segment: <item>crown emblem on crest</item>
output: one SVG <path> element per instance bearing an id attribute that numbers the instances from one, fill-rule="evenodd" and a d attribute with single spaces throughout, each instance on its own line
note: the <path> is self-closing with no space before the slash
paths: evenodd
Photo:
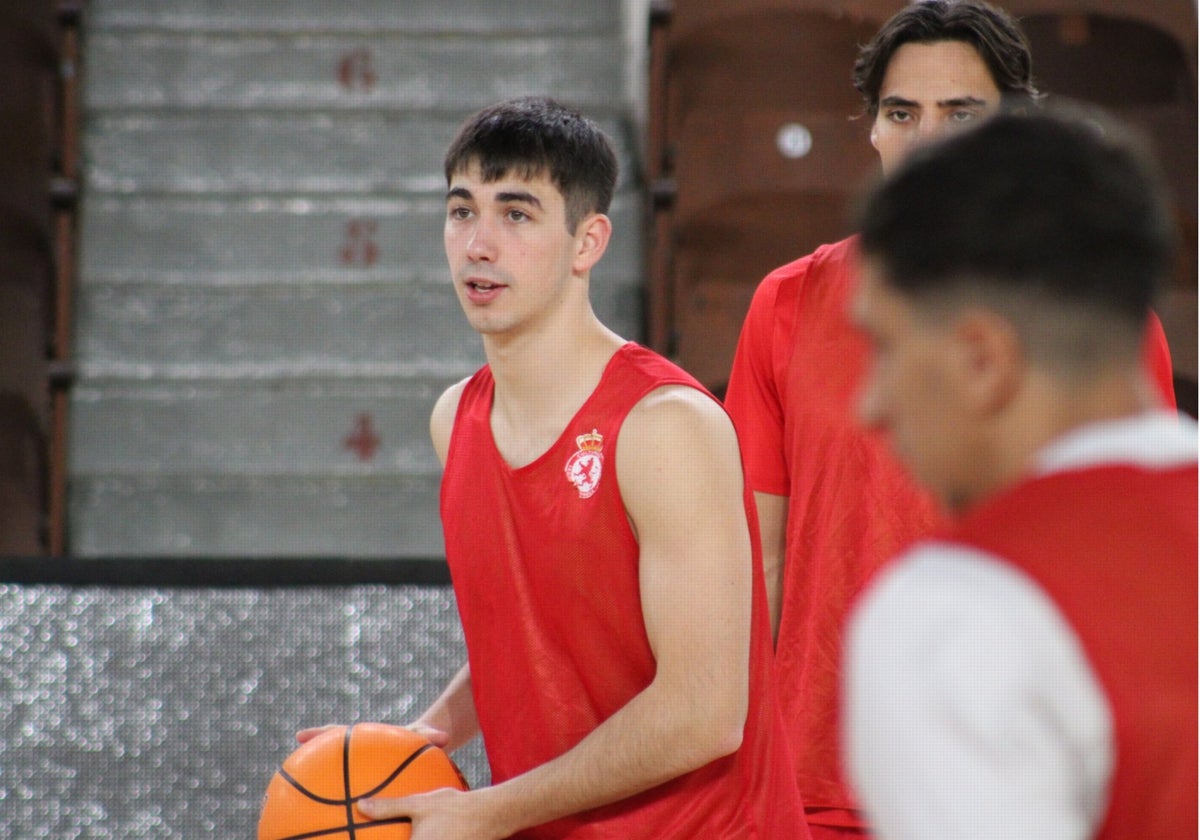
<path id="1" fill-rule="evenodd" d="M 569 459 L 565 468 L 566 477 L 578 489 L 580 499 L 586 499 L 594 495 L 599 485 L 603 469 L 603 436 L 594 428 L 590 433 L 581 434 L 575 438 L 578 449 Z"/>
<path id="2" fill-rule="evenodd" d="M 603 450 L 603 436 L 599 434 L 594 428 L 592 432 L 583 434 L 576 437 L 576 443 L 580 452 L 598 452 Z"/>

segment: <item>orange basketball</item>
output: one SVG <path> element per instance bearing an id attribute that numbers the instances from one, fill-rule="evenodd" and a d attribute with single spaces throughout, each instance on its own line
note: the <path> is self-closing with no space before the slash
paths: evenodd
<path id="1" fill-rule="evenodd" d="M 409 729 L 377 723 L 362 723 L 347 727 L 335 727 L 304 743 L 287 758 L 268 784 L 258 826 L 258 840 L 295 840 L 318 837 L 322 840 L 409 840 L 412 831 L 409 819 L 370 821 L 356 810 L 355 803 L 370 797 L 396 797 L 448 787 L 467 790 L 465 779 L 446 753 Z"/>

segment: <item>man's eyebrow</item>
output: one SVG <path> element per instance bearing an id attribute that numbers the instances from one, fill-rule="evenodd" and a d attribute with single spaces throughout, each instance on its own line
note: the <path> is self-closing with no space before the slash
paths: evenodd
<path id="1" fill-rule="evenodd" d="M 983 107 L 988 104 L 985 100 L 971 96 L 961 96 L 935 102 L 937 108 L 953 108 L 966 106 L 977 107 Z M 920 108 L 920 103 L 895 95 L 883 98 L 880 102 L 880 106 L 911 108 Z"/>
<path id="2" fill-rule="evenodd" d="M 497 193 L 494 200 L 499 203 L 523 203 L 541 209 L 543 205 L 539 198 L 531 192 L 517 190 Z M 447 193 L 445 200 L 460 199 L 469 201 L 474 199 L 473 194 L 467 188 L 461 186 L 452 188 Z"/>
<path id="3" fill-rule="evenodd" d="M 915 108 L 920 106 L 916 101 L 906 99 L 899 96 L 892 95 L 884 98 L 880 102 L 880 106 Z"/>
<path id="4" fill-rule="evenodd" d="M 496 201 L 503 203 L 524 203 L 537 208 L 542 209 L 542 202 L 532 193 L 524 191 L 507 191 L 496 194 Z"/>
<path id="5" fill-rule="evenodd" d="M 940 101 L 936 104 L 941 108 L 954 108 L 966 106 L 977 107 L 983 107 L 988 104 L 985 100 L 971 96 L 963 96 Z"/>

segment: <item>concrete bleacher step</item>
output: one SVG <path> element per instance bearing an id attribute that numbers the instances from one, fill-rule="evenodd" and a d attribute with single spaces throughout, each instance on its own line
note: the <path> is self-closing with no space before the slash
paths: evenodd
<path id="1" fill-rule="evenodd" d="M 109 475 L 243 475 L 251 477 L 326 475 L 342 478 L 436 474 L 440 470 L 428 436 L 415 436 L 411 431 L 428 425 L 428 414 L 437 395 L 454 380 L 433 376 L 378 379 L 346 377 L 324 380 L 301 378 L 271 380 L 268 387 L 249 377 L 230 382 L 199 380 L 189 385 L 132 380 L 111 384 L 104 379 L 80 388 L 75 407 L 82 421 L 71 441 L 82 452 L 76 462 L 82 472 Z"/>
<path id="2" fill-rule="evenodd" d="M 100 282 L 159 281 L 167 285 L 191 282 L 213 286 L 244 283 L 304 284 L 319 280 L 331 283 L 441 281 L 449 276 L 442 244 L 444 199 L 430 195 L 364 198 L 350 196 L 200 197 L 186 196 L 132 195 L 98 197 L 89 202 L 89 224 L 82 232 L 82 286 Z M 639 202 L 636 195 L 627 193 L 616 196 L 611 213 L 616 234 L 597 270 L 599 277 L 633 279 L 638 271 Z"/>
<path id="3" fill-rule="evenodd" d="M 506 37 L 442 36 L 290 34 L 253 34 L 136 31 L 96 33 L 89 38 L 86 67 L 89 80 L 84 103 L 92 110 L 139 108 L 220 108 L 356 110 L 361 108 L 471 110 L 504 98 L 531 93 L 548 94 L 582 108 L 610 107 L 621 102 L 624 67 L 620 45 L 610 36 L 583 35 Z"/>
<path id="4" fill-rule="evenodd" d="M 85 127 L 83 140 L 92 190 L 107 193 L 175 193 L 205 195 L 215 193 L 283 194 L 292 193 L 338 193 L 383 195 L 434 194 L 440 199 L 445 193 L 442 158 L 463 117 L 457 112 L 413 110 L 359 109 L 344 113 L 269 111 L 248 115 L 239 110 L 157 110 L 151 113 L 120 111 L 99 112 Z M 615 142 L 622 173 L 618 191 L 632 189 L 637 170 L 637 151 L 624 114 L 611 110 L 588 112 Z"/>
<path id="5" fill-rule="evenodd" d="M 82 557 L 161 557 L 166 556 L 287 558 L 292 557 L 437 559 L 443 554 L 438 516 L 438 478 L 416 474 L 369 480 L 355 480 L 330 476 L 229 476 L 143 474 L 138 476 L 108 475 L 79 477 L 71 497 L 69 513 L 87 520 L 90 526 L 76 535 L 74 553 Z"/>
<path id="6" fill-rule="evenodd" d="M 434 557 L 441 553 L 435 463 L 428 439 L 428 413 L 440 389 L 478 367 L 483 354 L 449 287 L 441 234 L 444 214 L 442 156 L 460 121 L 478 107 L 509 96 L 544 92 L 587 110 L 616 141 L 624 172 L 612 213 L 617 234 L 593 278 L 596 311 L 615 329 L 635 340 L 641 333 L 640 173 L 621 1 L 517 0 L 513 3 L 431 0 L 292 0 L 286 7 L 263 0 L 112 0 L 86 9 L 82 141 L 86 160 L 76 307 L 78 383 L 73 391 L 69 515 L 72 552 L 84 556 L 160 555 Z M 380 441 L 364 460 L 345 443 L 365 416 Z"/>
<path id="7" fill-rule="evenodd" d="M 492 0 L 402 0 L 340 0 L 335 4 L 325 0 L 288 0 L 285 14 L 280 14 L 280 3 L 249 0 L 172 0 L 168 3 L 139 0 L 107 0 L 89 5 L 90 22 L 96 29 L 137 29 L 152 28 L 189 31 L 277 32 L 338 31 L 434 33 L 457 32 L 493 35 L 509 33 L 570 33 L 584 31 L 614 32 L 620 20 L 622 0 L 507 0 L 501 4 Z"/>

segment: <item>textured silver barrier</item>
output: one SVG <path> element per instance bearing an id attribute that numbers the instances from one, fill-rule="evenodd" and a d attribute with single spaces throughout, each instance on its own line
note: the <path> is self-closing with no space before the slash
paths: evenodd
<path id="1" fill-rule="evenodd" d="M 463 661 L 461 634 L 452 593 L 448 588 L 371 586 L 251 590 L 233 589 L 84 588 L 0 585 L 0 832 L 14 840 L 97 838 L 108 840 L 185 840 L 254 837 L 261 796 L 275 768 L 295 746 L 294 731 L 313 724 L 375 720 L 404 724 L 430 703 Z M 478 739 L 455 756 L 472 786 L 488 783 L 486 762 Z"/>

